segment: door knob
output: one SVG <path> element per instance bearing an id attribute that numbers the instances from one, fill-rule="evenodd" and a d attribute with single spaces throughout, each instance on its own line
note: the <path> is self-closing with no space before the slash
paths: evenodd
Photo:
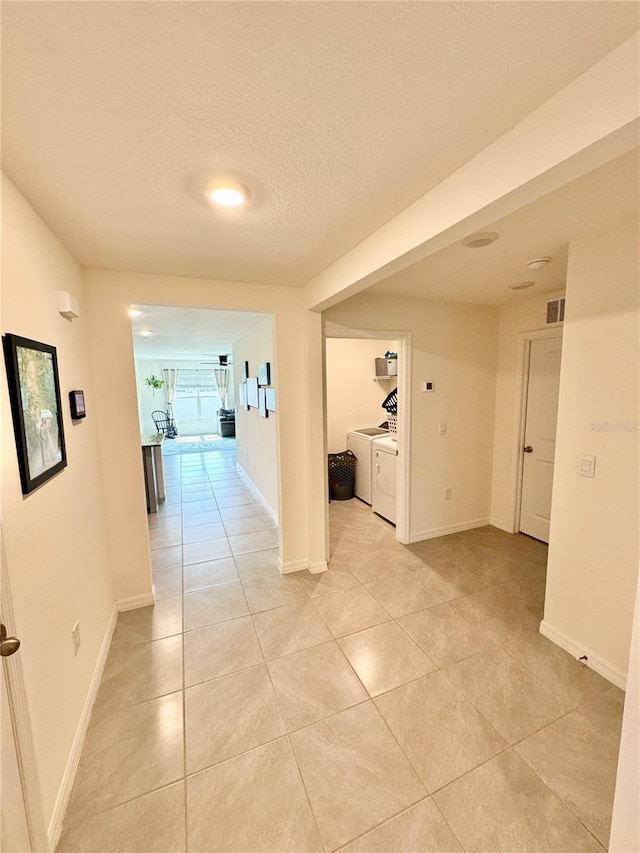
<path id="1" fill-rule="evenodd" d="M 533 447 L 529 445 L 524 447 L 524 452 L 527 453 L 532 453 L 533 451 Z"/>
<path id="2" fill-rule="evenodd" d="M 8 637 L 6 628 L 3 623 L 0 627 L 0 656 L 7 657 L 17 652 L 20 646 L 20 640 L 14 637 Z"/>

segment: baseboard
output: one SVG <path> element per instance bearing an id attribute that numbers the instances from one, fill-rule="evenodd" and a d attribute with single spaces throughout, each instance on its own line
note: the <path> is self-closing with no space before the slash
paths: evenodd
<path id="1" fill-rule="evenodd" d="M 492 517 L 488 520 L 490 525 L 510 534 L 514 534 L 516 532 L 513 528 L 513 526 L 502 520 L 494 517 Z"/>
<path id="2" fill-rule="evenodd" d="M 117 600 L 116 604 L 118 612 L 122 612 L 148 606 L 155 604 L 155 596 L 152 590 L 152 592 Z"/>
<path id="3" fill-rule="evenodd" d="M 619 688 L 625 691 L 627 678 L 626 673 L 613 665 L 591 650 L 585 647 L 569 636 L 556 629 L 545 620 L 540 623 L 539 632 L 544 636 L 569 653 L 577 659 L 586 656 L 585 664 Z"/>
<path id="4" fill-rule="evenodd" d="M 466 522 L 458 523 L 437 528 L 432 528 L 428 530 L 410 534 L 410 543 L 415 543 L 421 541 L 446 535 L 489 525 L 491 521 L 489 517 L 474 519 Z"/>
<path id="5" fill-rule="evenodd" d="M 68 802 L 74 782 L 88 727 L 93 707 L 101 681 L 118 614 L 118 606 L 114 604 L 107 624 L 98 656 L 81 715 L 73 741 L 52 814 L 47 832 L 49 850 L 54 851 L 58 843 Z"/>
<path id="6" fill-rule="evenodd" d="M 269 503 L 257 487 L 240 463 L 236 459 L 236 468 L 240 478 L 249 488 L 255 497 L 263 506 L 276 525 L 277 527 L 279 524 L 278 513 Z"/>
<path id="7" fill-rule="evenodd" d="M 309 563 L 307 560 L 303 560 L 284 562 L 279 558 L 278 561 L 278 568 L 281 574 L 285 574 L 292 573 L 308 569 Z"/>
<path id="8" fill-rule="evenodd" d="M 311 574 L 318 574 L 323 573 L 327 571 L 329 567 L 326 561 L 319 561 L 317 562 L 310 562 L 307 568 Z"/>

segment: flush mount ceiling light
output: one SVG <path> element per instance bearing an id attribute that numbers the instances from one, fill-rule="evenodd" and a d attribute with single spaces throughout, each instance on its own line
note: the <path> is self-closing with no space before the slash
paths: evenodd
<path id="1" fill-rule="evenodd" d="M 512 284 L 508 285 L 509 289 L 516 290 L 515 291 L 528 289 L 534 285 L 534 281 L 523 281 Z"/>
<path id="2" fill-rule="evenodd" d="M 479 232 L 477 233 L 466 237 L 461 241 L 462 245 L 468 248 L 483 248 L 495 242 L 500 236 L 497 232 Z"/>
<path id="3" fill-rule="evenodd" d="M 153 333 L 149 330 L 141 330 L 139 333 L 139 335 L 146 338 L 151 336 L 152 334 Z"/>
<path id="4" fill-rule="evenodd" d="M 140 309 L 133 307 L 133 306 L 129 308 L 129 316 L 134 319 L 135 319 L 141 316 L 144 312 Z"/>
<path id="5" fill-rule="evenodd" d="M 238 207 L 247 201 L 250 196 L 250 192 L 248 188 L 241 184 L 235 182 L 225 181 L 221 181 L 208 189 L 207 194 L 210 200 L 217 205 L 229 208 Z"/>
<path id="6" fill-rule="evenodd" d="M 548 256 L 541 256 L 527 261 L 526 265 L 530 270 L 537 271 L 542 269 L 546 267 L 550 262 L 552 258 Z"/>

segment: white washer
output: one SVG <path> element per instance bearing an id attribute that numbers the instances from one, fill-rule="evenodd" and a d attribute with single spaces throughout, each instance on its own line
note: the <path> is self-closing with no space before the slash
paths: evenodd
<path id="1" fill-rule="evenodd" d="M 351 450 L 357 458 L 355 485 L 355 496 L 369 504 L 372 504 L 372 484 L 371 479 L 372 442 L 377 438 L 390 435 L 387 429 L 377 428 L 363 428 L 350 431 L 347 435 L 347 449 Z"/>
<path id="2" fill-rule="evenodd" d="M 397 459 L 398 450 L 396 440 L 390 437 L 383 437 L 374 440 L 372 444 L 372 507 L 373 511 L 395 524 L 396 520 Z"/>

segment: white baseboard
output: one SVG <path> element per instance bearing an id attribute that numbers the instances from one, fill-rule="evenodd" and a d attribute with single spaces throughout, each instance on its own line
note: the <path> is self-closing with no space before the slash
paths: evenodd
<path id="1" fill-rule="evenodd" d="M 626 673 L 613 665 L 591 650 L 580 644 L 575 640 L 562 632 L 556 629 L 545 620 L 540 623 L 539 632 L 544 636 L 569 653 L 577 659 L 583 656 L 587 658 L 585 664 L 619 688 L 625 691 L 627 678 Z"/>
<path id="2" fill-rule="evenodd" d="M 284 562 L 279 557 L 278 562 L 278 568 L 281 574 L 285 574 L 292 573 L 308 569 L 309 564 L 308 560 L 303 560 Z"/>
<path id="3" fill-rule="evenodd" d="M 510 534 L 517 532 L 509 523 L 505 522 L 501 519 L 492 516 L 489 520 L 489 524 L 501 530 Z"/>
<path id="4" fill-rule="evenodd" d="M 49 850 L 54 851 L 58 843 L 68 802 L 75 778 L 83 747 L 93 707 L 101 681 L 118 614 L 118 606 L 114 603 L 106 628 L 79 722 L 77 727 L 48 828 L 47 835 Z"/>
<path id="5" fill-rule="evenodd" d="M 155 596 L 152 590 L 152 592 L 117 600 L 116 603 L 117 611 L 121 612 L 153 605 L 155 604 Z"/>
<path id="6" fill-rule="evenodd" d="M 326 561 L 320 561 L 316 562 L 309 562 L 308 567 L 308 571 L 312 574 L 317 574 L 322 573 L 327 571 L 329 567 Z"/>
<path id="7" fill-rule="evenodd" d="M 412 533 L 410 537 L 410 543 L 414 543 L 454 533 L 485 526 L 490 524 L 490 517 L 475 519 L 469 521 L 427 530 L 416 533 Z"/>
<path id="8" fill-rule="evenodd" d="M 240 478 L 250 490 L 256 499 L 260 501 L 264 508 L 277 526 L 279 525 L 278 513 L 270 504 L 262 494 L 240 463 L 236 459 L 236 468 Z"/>

